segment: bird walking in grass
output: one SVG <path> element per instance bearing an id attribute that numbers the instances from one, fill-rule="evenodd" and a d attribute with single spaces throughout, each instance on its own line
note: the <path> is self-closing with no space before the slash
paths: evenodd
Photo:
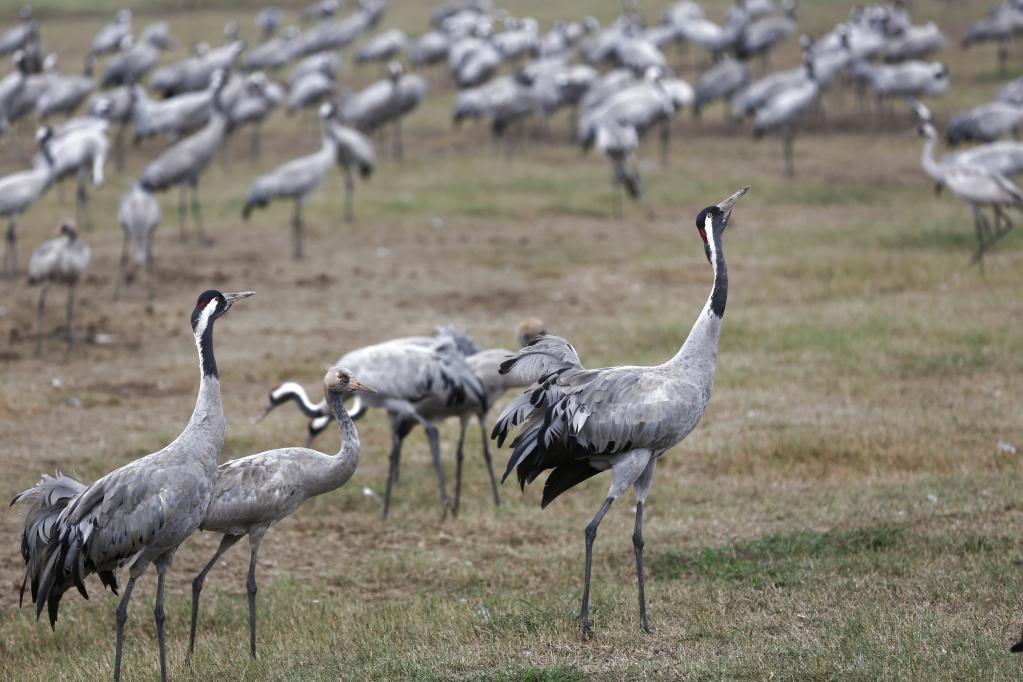
<path id="1" fill-rule="evenodd" d="M 335 490 L 349 481 L 359 463 L 360 445 L 357 430 L 343 403 L 346 396 L 355 391 L 376 392 L 362 383 L 344 368 L 331 368 L 324 378 L 324 398 L 340 429 L 341 449 L 334 457 L 311 449 L 294 447 L 273 450 L 226 462 L 219 467 L 210 503 L 200 529 L 224 534 L 214 555 L 193 580 L 189 656 L 194 650 L 200 594 L 206 577 L 223 553 L 246 535 L 250 541 L 250 560 L 247 582 L 250 623 L 250 654 L 256 658 L 256 565 L 259 548 L 264 535 L 271 526 L 289 516 L 309 498 Z"/>
<path id="2" fill-rule="evenodd" d="M 49 150 L 49 138 L 53 135 L 49 127 L 41 129 L 37 134 L 41 150 L 41 160 L 33 168 L 0 177 L 0 216 L 8 218 L 8 225 L 6 233 L 4 260 L 4 276 L 8 278 L 16 277 L 18 270 L 16 220 L 17 216 L 26 211 L 37 202 L 53 183 L 54 177 L 54 159 Z"/>
<path id="3" fill-rule="evenodd" d="M 178 547 L 199 527 L 211 498 L 226 429 L 217 364 L 213 349 L 213 323 L 229 311 L 235 302 L 254 294 L 250 292 L 224 294 L 210 289 L 199 296 L 190 320 L 199 357 L 200 385 L 195 407 L 187 426 L 175 440 L 159 451 L 136 460 L 86 486 L 63 474 L 44 476 L 39 483 L 15 497 L 12 503 L 27 507 L 21 548 L 27 566 L 20 597 L 29 585 L 38 616 L 46 605 L 51 626 L 55 628 L 61 596 L 74 586 L 87 599 L 85 579 L 93 573 L 115 594 L 119 593 L 115 572 L 128 567 L 128 578 L 117 609 L 114 681 L 120 680 L 124 634 L 128 606 L 136 581 L 155 563 L 158 579 L 154 613 L 160 657 L 161 680 L 167 680 L 164 597 L 166 576 Z"/>
<path id="4" fill-rule="evenodd" d="M 43 325 L 45 298 L 50 284 L 62 284 L 68 287 L 66 337 L 70 349 L 74 343 L 73 320 L 77 283 L 88 268 L 91 258 L 91 249 L 79 237 L 78 231 L 73 223 L 64 220 L 57 229 L 57 238 L 46 241 L 34 250 L 31 256 L 29 266 L 29 284 L 42 284 L 37 305 L 36 320 L 36 356 L 42 355 Z"/>
<path id="5" fill-rule="evenodd" d="M 709 401 L 717 362 L 718 343 L 728 291 L 728 280 L 722 239 L 735 203 L 749 188 L 745 187 L 718 204 L 704 208 L 697 216 L 696 226 L 715 277 L 706 303 L 682 347 L 671 360 L 653 367 L 624 366 L 599 369 L 584 369 L 573 347 L 561 337 L 542 336 L 503 364 L 502 371 L 537 382 L 505 408 L 491 434 L 501 445 L 515 426 L 519 428 L 504 477 L 515 470 L 522 488 L 548 470 L 553 470 L 545 481 L 541 506 L 546 507 L 558 495 L 602 471 L 610 470 L 611 480 L 607 497 L 585 530 L 584 593 L 578 621 L 580 637 L 592 635 L 589 611 L 592 551 L 598 527 L 614 501 L 633 486 L 637 502 L 633 540 L 639 592 L 641 630 L 651 632 L 646 609 L 643 563 L 643 512 L 658 458 L 681 441 L 696 427 Z"/>

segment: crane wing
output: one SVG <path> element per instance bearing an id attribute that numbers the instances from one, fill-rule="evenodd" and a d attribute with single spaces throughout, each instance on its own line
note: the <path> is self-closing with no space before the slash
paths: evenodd
<path id="1" fill-rule="evenodd" d="M 582 363 L 574 347 L 565 339 L 559 336 L 542 334 L 501 364 L 500 373 L 512 376 L 519 384 L 526 385 L 538 382 L 544 377 L 555 371 L 566 369 L 582 369 Z"/>
<path id="2" fill-rule="evenodd" d="M 284 517 L 296 508 L 305 498 L 303 464 L 311 451 L 301 448 L 289 448 L 269 451 L 226 462 L 219 466 L 211 500 L 202 524 L 201 529 L 243 533 L 246 526 L 262 523 L 270 523 Z"/>

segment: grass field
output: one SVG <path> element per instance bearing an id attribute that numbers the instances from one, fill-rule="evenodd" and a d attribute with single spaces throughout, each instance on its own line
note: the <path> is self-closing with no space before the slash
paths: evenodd
<path id="1" fill-rule="evenodd" d="M 699 428 L 659 464 L 646 515 L 647 593 L 654 636 L 639 633 L 631 539 L 633 501 L 623 497 L 602 524 L 594 555 L 593 641 L 576 637 L 585 526 L 605 496 L 607 480 L 600 476 L 539 511 L 539 490 L 503 486 L 501 508 L 493 508 L 475 434 L 470 435 L 462 516 L 441 523 L 428 451 L 419 431 L 410 436 L 390 521 L 363 487 L 382 493 L 389 439 L 382 414 L 359 421 L 363 460 L 348 486 L 310 502 L 266 536 L 259 565 L 260 659 L 248 658 L 244 543 L 228 553 L 207 581 L 197 654 L 186 664 L 190 580 L 214 551 L 218 538 L 197 534 L 177 552 L 168 598 L 171 674 L 176 680 L 439 679 L 502 680 L 655 679 L 1019 679 L 1021 661 L 1007 654 L 1023 620 L 1021 457 L 998 443 L 1023 448 L 1023 238 L 1015 232 L 994 248 L 983 272 L 972 266 L 973 229 L 967 208 L 949 195 L 934 196 L 919 164 L 921 144 L 906 113 L 879 125 L 859 115 L 853 96 L 827 96 L 828 125 L 797 139 L 797 178 L 783 179 L 779 143 L 724 124 L 716 106 L 697 125 L 685 113 L 676 121 L 670 168 L 659 167 L 655 138 L 645 142 L 641 166 L 649 195 L 614 220 L 604 160 L 567 145 L 569 121 L 559 115 L 545 141 L 530 142 L 510 160 L 492 152 L 483 126 L 450 128 L 451 86 L 438 70 L 428 102 L 405 124 L 406 162 L 385 161 L 356 194 L 357 223 L 342 225 L 340 177 L 307 201 L 307 260 L 290 261 L 289 205 L 275 205 L 242 223 L 240 206 L 252 176 L 319 145 L 315 118 L 274 115 L 259 163 L 247 160 L 247 138 L 232 140 L 201 186 L 214 248 L 178 243 L 174 193 L 163 196 L 164 223 L 157 234 L 158 300 L 148 306 L 141 285 L 120 302 L 111 300 L 121 237 L 115 218 L 117 198 L 161 145 L 146 143 L 94 196 L 93 267 L 80 291 L 79 330 L 112 337 L 112 344 L 84 343 L 67 356 L 57 336 L 63 293 L 51 294 L 46 357 L 33 357 L 32 324 L 36 291 L 21 282 L 0 282 L 0 498 L 8 499 L 55 468 L 91 480 L 172 440 L 191 413 L 196 384 L 195 353 L 185 317 L 204 288 L 258 291 L 218 324 L 216 342 L 229 427 L 224 459 L 302 442 L 305 422 L 285 409 L 253 425 L 272 385 L 293 378 L 317 392 L 324 366 L 350 348 L 452 322 L 466 327 L 485 346 L 512 346 L 515 323 L 532 315 L 574 342 L 587 365 L 657 363 L 674 353 L 704 303 L 712 277 L 692 221 L 699 209 L 751 184 L 726 238 L 731 286 L 713 400 Z M 115 600 L 90 581 L 91 602 L 67 594 L 55 634 L 16 603 L 23 565 L 18 551 L 19 513 L 0 511 L 0 676 L 2 680 L 105 679 L 112 671 Z M 953 73 L 949 96 L 932 104 L 938 118 L 993 97 L 998 82 L 991 48 L 962 52 L 957 39 L 986 3 L 913 2 L 915 21 L 937 20 L 953 39 L 942 55 Z M 36 1 L 45 43 L 74 71 L 95 31 L 121 2 Z M 152 613 L 155 578 L 148 574 L 135 591 L 127 633 L 125 679 L 153 679 L 159 673 Z M 254 14 L 222 3 L 179 14 L 174 2 L 144 3 L 135 22 L 167 17 L 177 37 L 217 41 L 226 19 Z M 23 259 L 74 206 L 70 184 L 62 204 L 54 190 L 19 223 Z M 619 4 L 524 0 L 507 8 L 543 22 L 593 12 L 606 21 Z M 803 27 L 818 35 L 846 15 L 847 2 L 802 2 Z M 383 25 L 421 31 L 429 7 L 397 0 Z M 345 63 L 341 82 L 356 86 L 379 76 L 380 67 L 360 69 Z M 443 428 L 446 465 L 453 476 L 454 422 Z M 2 172 L 20 166 L 4 138 Z M 331 430 L 316 443 L 329 452 L 338 442 Z M 704 2 L 713 18 L 723 16 L 724 1 Z M 1023 49 L 1013 49 L 1014 76 L 1023 71 Z M 773 64 L 794 64 L 791 44 Z M 641 3 L 651 20 L 661 4 Z"/>

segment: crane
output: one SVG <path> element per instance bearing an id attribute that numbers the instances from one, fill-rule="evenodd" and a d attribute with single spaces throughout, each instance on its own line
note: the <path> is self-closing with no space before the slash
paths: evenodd
<path id="1" fill-rule="evenodd" d="M 74 345 L 73 320 L 76 288 L 79 280 L 88 268 L 91 258 L 91 250 L 79 237 L 78 231 L 72 222 L 62 221 L 57 229 L 57 238 L 46 241 L 33 251 L 29 264 L 29 284 L 42 284 L 36 310 L 36 356 L 42 355 L 43 325 L 43 317 L 46 293 L 51 284 L 62 284 L 68 287 L 67 312 L 67 329 L 66 336 L 69 348 Z"/>
<path id="2" fill-rule="evenodd" d="M 195 407 L 186 427 L 175 440 L 162 449 L 113 471 L 88 486 L 62 474 L 47 476 L 14 498 L 12 505 L 23 504 L 27 509 L 21 545 L 27 569 L 21 590 L 21 599 L 29 585 L 38 616 L 46 605 L 51 627 L 55 627 L 62 594 L 73 587 L 87 598 L 85 578 L 96 573 L 103 584 L 117 594 L 116 570 L 127 566 L 129 575 L 117 609 L 114 680 L 120 680 L 124 633 L 128 606 L 136 582 L 154 563 L 157 571 L 155 618 L 160 657 L 161 680 L 167 680 L 164 597 L 166 575 L 178 547 L 199 528 L 212 493 L 226 428 L 220 391 L 220 382 L 213 346 L 213 324 L 237 302 L 254 292 L 227 293 L 209 290 L 199 296 L 190 320 L 200 364 L 200 385 Z"/>
<path id="3" fill-rule="evenodd" d="M 596 369 L 583 369 L 574 348 L 560 337 L 542 336 L 503 364 L 502 370 L 536 383 L 507 405 L 495 425 L 492 435 L 501 446 L 513 428 L 519 428 L 504 477 L 516 470 L 521 488 L 549 469 L 554 469 L 545 481 L 541 507 L 546 507 L 555 497 L 600 472 L 610 470 L 611 480 L 607 497 L 585 530 L 584 595 L 578 620 L 580 637 L 590 637 L 589 604 L 592 552 L 597 529 L 613 502 L 633 486 L 637 502 L 633 540 L 639 591 L 640 622 L 643 632 L 651 632 L 646 611 L 642 527 L 644 504 L 649 492 L 657 460 L 694 430 L 709 402 L 717 361 L 718 342 L 727 298 L 728 282 L 722 239 L 735 203 L 748 189 L 748 185 L 718 204 L 702 209 L 695 223 L 714 274 L 713 285 L 705 305 L 683 345 L 671 360 L 653 367 L 625 366 Z"/>
<path id="4" fill-rule="evenodd" d="M 291 515 L 308 499 L 337 489 L 346 484 L 355 471 L 360 457 L 360 441 L 355 425 L 343 404 L 345 397 L 356 391 L 376 392 L 343 368 L 331 368 L 324 378 L 324 399 L 340 428 L 341 444 L 339 452 L 332 456 L 311 449 L 294 447 L 267 451 L 223 463 L 218 467 L 216 481 L 200 530 L 223 533 L 218 549 L 193 581 L 189 655 L 193 652 L 197 625 L 199 599 L 205 578 L 224 552 L 247 535 L 250 541 L 250 560 L 247 582 L 250 622 L 250 654 L 256 658 L 256 562 L 262 539 L 271 526 Z"/>
<path id="5" fill-rule="evenodd" d="M 37 202 L 52 184 L 54 177 L 54 160 L 49 150 L 49 139 L 53 131 L 47 127 L 36 132 L 41 151 L 41 163 L 36 164 L 33 168 L 0 177 L 0 215 L 8 219 L 5 244 L 4 265 L 5 277 L 12 278 L 17 275 L 16 228 L 16 218 Z"/>
<path id="6" fill-rule="evenodd" d="M 118 299 L 129 276 L 129 263 L 133 267 L 144 267 L 146 272 L 148 295 L 149 300 L 155 299 L 155 290 L 153 274 L 152 235 L 159 224 L 161 216 L 159 202 L 136 182 L 121 198 L 118 210 L 118 221 L 124 234 L 117 281 L 113 298 Z"/>

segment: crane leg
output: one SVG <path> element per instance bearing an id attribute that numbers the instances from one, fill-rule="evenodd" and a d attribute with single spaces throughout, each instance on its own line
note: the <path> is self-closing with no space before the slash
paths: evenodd
<path id="1" fill-rule="evenodd" d="M 589 602 L 593 543 L 596 537 L 598 527 L 613 502 L 615 498 L 609 495 L 584 531 L 585 545 L 584 585 L 581 609 L 578 619 L 579 627 L 579 634 L 581 639 L 586 639 L 592 636 L 592 629 L 589 619 Z"/>
<path id="2" fill-rule="evenodd" d="M 87 190 L 85 185 L 86 181 L 84 173 L 80 169 L 78 177 L 76 200 L 76 213 L 80 214 L 79 221 L 85 228 L 91 230 L 93 226 L 89 204 L 89 200 Z"/>
<path id="3" fill-rule="evenodd" d="M 200 244 L 205 245 L 211 245 L 213 242 L 206 234 L 201 211 L 201 205 L 198 192 L 198 180 L 193 180 L 191 184 L 192 196 L 192 209 Z"/>
<path id="4" fill-rule="evenodd" d="M 394 138 L 395 144 L 394 149 L 395 159 L 399 162 L 403 160 L 403 147 L 402 142 L 401 121 L 400 117 L 396 119 L 394 126 Z"/>
<path id="5" fill-rule="evenodd" d="M 154 610 L 154 617 L 158 639 L 160 666 L 161 682 L 167 682 L 167 665 L 165 631 L 166 617 L 164 607 L 165 577 L 171 561 L 168 559 L 157 564 L 157 585 L 156 600 Z"/>
<path id="6" fill-rule="evenodd" d="M 76 286 L 73 284 L 68 286 L 67 313 L 67 342 L 69 351 L 74 347 L 75 339 L 74 329 L 73 325 L 76 289 Z"/>
<path id="7" fill-rule="evenodd" d="M 783 151 L 785 162 L 785 175 L 790 178 L 794 176 L 793 147 L 793 133 L 789 130 L 785 130 L 783 137 Z"/>
<path id="8" fill-rule="evenodd" d="M 250 652 L 253 659 L 256 659 L 256 595 L 257 591 L 256 578 L 256 565 L 259 548 L 265 530 L 260 530 L 249 535 L 251 551 L 247 582 L 247 587 L 250 621 Z"/>
<path id="9" fill-rule="evenodd" d="M 154 269 L 154 261 L 152 253 L 152 244 L 150 241 L 147 245 L 145 268 L 147 283 L 147 298 L 151 301 L 155 299 L 156 294 L 153 267 Z"/>
<path id="10" fill-rule="evenodd" d="M 213 556 L 192 581 L 192 597 L 191 616 L 190 635 L 188 651 L 189 658 L 194 650 L 198 614 L 199 598 L 207 575 L 222 555 L 231 547 L 240 540 L 242 536 L 226 534 L 222 538 L 220 543 Z"/>
<path id="11" fill-rule="evenodd" d="M 452 508 L 452 515 L 457 518 L 459 510 L 464 458 L 464 442 L 467 423 L 467 418 L 463 417 L 460 420 L 460 432 L 456 452 L 456 481 L 454 502 Z"/>
<path id="12" fill-rule="evenodd" d="M 1000 79 L 1004 79 L 1006 74 L 1006 66 L 1008 54 L 1008 47 L 1005 40 L 1001 40 L 998 44 L 997 56 L 998 64 L 998 73 Z"/>
<path id="13" fill-rule="evenodd" d="M 382 518 L 386 520 L 388 515 L 392 489 L 397 480 L 398 468 L 403 438 L 399 432 L 398 417 L 392 414 L 390 422 L 391 424 L 392 448 L 389 457 L 389 469 L 385 492 L 384 503 Z"/>
<path id="14" fill-rule="evenodd" d="M 495 506 L 500 506 L 500 500 L 497 481 L 493 467 L 492 457 L 489 447 L 489 436 L 484 414 L 479 414 L 477 417 L 479 423 L 481 439 L 482 443 L 483 455 L 487 468 L 490 480 Z"/>
<path id="15" fill-rule="evenodd" d="M 44 316 L 45 299 L 49 286 L 49 282 L 44 282 L 41 288 L 36 311 L 36 356 L 42 356 L 42 344 L 44 332 L 43 322 Z"/>
<path id="16" fill-rule="evenodd" d="M 973 205 L 972 209 L 974 216 L 976 234 L 978 243 L 977 249 L 972 262 L 977 264 L 983 272 L 983 258 L 986 246 L 986 219 L 978 206 Z"/>
<path id="17" fill-rule="evenodd" d="M 181 242 L 188 242 L 188 237 L 185 222 L 186 224 L 187 213 L 186 200 L 187 186 L 181 184 L 179 194 L 178 214 L 179 228 L 179 238 Z"/>
<path id="18" fill-rule="evenodd" d="M 669 157 L 670 137 L 671 129 L 670 131 L 671 120 L 669 116 L 662 123 L 660 133 L 660 142 L 661 162 L 662 168 L 667 168 L 669 165 Z"/>
<path id="19" fill-rule="evenodd" d="M 295 260 L 301 260 L 303 257 L 303 246 L 302 242 L 303 238 L 302 207 L 303 202 L 301 198 L 297 198 L 295 202 L 292 226 L 293 234 L 293 256 Z"/>
<path id="20" fill-rule="evenodd" d="M 125 124 L 120 124 L 115 137 L 114 150 L 116 170 L 119 174 L 123 174 L 124 170 L 124 146 Z"/>
<path id="21" fill-rule="evenodd" d="M 445 478 L 441 458 L 439 438 L 439 432 L 435 425 L 423 419 L 422 424 L 426 433 L 430 448 L 439 486 L 442 510 L 441 521 L 445 519 L 451 506 L 446 490 Z"/>
<path id="22" fill-rule="evenodd" d="M 122 245 L 122 249 L 119 264 L 118 274 L 115 286 L 114 299 L 116 300 L 120 299 L 127 276 L 126 273 L 128 260 L 129 238 L 128 233 L 125 231 Z"/>
<path id="23" fill-rule="evenodd" d="M 16 232 L 16 225 L 13 216 L 9 219 L 5 242 L 5 276 L 11 279 L 15 278 L 17 274 Z"/>
<path id="24" fill-rule="evenodd" d="M 345 203 L 344 210 L 344 218 L 346 222 L 350 223 L 354 221 L 353 204 L 354 180 L 352 171 L 350 167 L 346 166 L 345 171 L 344 184 L 345 194 L 344 199 Z"/>
<path id="25" fill-rule="evenodd" d="M 642 631 L 647 634 L 652 634 L 647 615 L 645 595 L 645 582 L 643 566 L 643 555 L 644 541 L 642 533 L 643 515 L 645 499 L 649 491 L 656 463 L 656 457 L 651 457 L 643 472 L 634 484 L 637 501 L 633 541 L 637 573 L 639 606 L 641 626 Z"/>
<path id="26" fill-rule="evenodd" d="M 123 656 L 124 628 L 128 615 L 127 609 L 137 578 L 141 576 L 148 567 L 148 562 L 136 562 L 131 568 L 128 581 L 116 611 L 116 630 L 114 682 L 119 682 Z"/>

